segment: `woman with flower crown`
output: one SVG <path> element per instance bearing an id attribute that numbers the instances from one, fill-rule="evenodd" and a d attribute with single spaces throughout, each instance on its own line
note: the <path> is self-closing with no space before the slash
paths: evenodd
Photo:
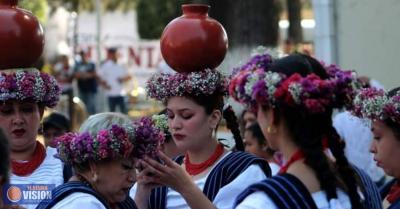
<path id="1" fill-rule="evenodd" d="M 374 154 L 374 159 L 379 167 L 383 168 L 386 174 L 394 178 L 381 189 L 381 195 L 383 199 L 384 208 L 389 208 L 391 209 L 400 208 L 400 163 L 398 162 L 400 158 L 400 86 L 388 92 L 387 92 L 373 88 L 362 89 L 356 97 L 354 101 L 354 106 L 353 113 L 357 116 L 371 120 L 372 124 L 371 130 L 372 130 L 374 138 L 369 151 Z"/>
<path id="2" fill-rule="evenodd" d="M 82 125 L 80 129 L 80 133 L 68 133 L 56 139 L 59 158 L 66 163 L 73 166 L 75 172 L 70 181 L 58 187 L 52 191 L 52 199 L 43 201 L 38 205 L 37 209 L 54 208 L 100 208 L 104 209 L 125 208 L 136 208 L 132 199 L 128 197 L 128 192 L 134 182 L 136 173 L 135 169 L 133 152 L 135 151 L 134 146 L 132 143 L 134 136 L 134 129 L 131 121 L 129 117 L 125 115 L 117 113 L 101 113 L 89 117 Z"/>
<path id="3" fill-rule="evenodd" d="M 143 169 L 138 176 L 138 182 L 131 192 L 139 208 L 155 208 L 159 209 L 168 208 L 230 208 L 237 194 L 249 185 L 270 176 L 270 170 L 268 164 L 263 160 L 247 153 L 230 151 L 217 141 L 213 134 L 216 130 L 223 115 L 227 118 L 228 127 L 234 128 L 234 134 L 237 145 L 242 145 L 239 131 L 232 109 L 228 108 L 223 112 L 224 97 L 227 93 L 228 80 L 215 70 L 206 69 L 201 71 L 187 73 L 165 74 L 154 75 L 147 83 L 147 91 L 149 96 L 163 102 L 166 106 L 168 118 L 168 126 L 177 147 L 185 151 L 184 156 L 179 156 L 174 162 L 161 152 L 157 153 L 161 163 L 151 158 L 145 158 L 139 163 Z"/>
<path id="4" fill-rule="evenodd" d="M 4 130 L 6 135 L 10 142 L 10 154 L 12 169 L 12 173 L 10 177 L 10 182 L 12 185 L 17 184 L 29 185 L 40 184 L 50 184 L 54 186 L 58 186 L 64 182 L 63 169 L 63 164 L 59 159 L 53 158 L 56 151 L 53 147 L 46 149 L 40 142 L 36 140 L 40 125 L 40 121 L 43 115 L 45 107 L 54 107 L 57 103 L 60 92 L 59 86 L 53 77 L 45 73 L 40 72 L 32 68 L 19 68 L 21 69 L 4 70 L 0 72 L 0 107 L 0 127 Z M 35 208 L 38 202 L 25 205 L 21 202 L 24 207 L 29 208 Z"/>
<path id="5" fill-rule="evenodd" d="M 229 87 L 230 95 L 236 100 L 247 105 L 257 112 L 257 119 L 271 148 L 280 151 L 286 159 L 286 163 L 281 168 L 278 175 L 250 186 L 238 198 L 234 207 L 238 209 L 261 208 L 330 208 L 336 209 L 355 208 L 381 208 L 379 201 L 379 194 L 375 185 L 367 175 L 349 164 L 343 153 L 344 144 L 332 126 L 332 112 L 334 108 L 341 108 L 349 106 L 355 93 L 356 79 L 352 72 L 339 70 L 336 66 L 324 67 L 316 60 L 306 55 L 295 54 L 273 61 L 268 54 L 254 56 L 247 64 L 236 70 Z"/>

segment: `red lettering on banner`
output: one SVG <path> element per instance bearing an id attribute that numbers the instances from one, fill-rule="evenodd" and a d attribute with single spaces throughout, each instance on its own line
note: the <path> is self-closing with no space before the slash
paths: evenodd
<path id="1" fill-rule="evenodd" d="M 133 59 L 136 65 L 139 66 L 141 65 L 141 56 L 142 50 L 141 48 L 137 49 L 140 51 L 138 52 L 134 52 L 136 51 L 132 48 L 134 47 L 129 47 L 129 57 Z"/>
<path id="2" fill-rule="evenodd" d="M 154 51 L 154 47 L 149 47 L 147 48 L 148 56 L 148 66 L 149 68 L 153 68 L 154 66 L 153 60 L 152 57 L 152 52 Z"/>

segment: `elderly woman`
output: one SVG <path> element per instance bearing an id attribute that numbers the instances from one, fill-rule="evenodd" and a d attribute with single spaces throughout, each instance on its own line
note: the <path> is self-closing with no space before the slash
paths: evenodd
<path id="1" fill-rule="evenodd" d="M 364 89 L 359 93 L 354 101 L 354 111 L 355 115 L 372 120 L 372 128 L 371 128 L 374 137 L 371 145 L 370 150 L 374 155 L 374 159 L 379 167 L 383 168 L 383 169 L 387 175 L 394 177 L 394 179 L 384 186 L 381 192 L 383 199 L 383 204 L 385 208 L 400 208 L 400 163 L 398 162 L 400 158 L 400 87 L 399 87 L 392 90 L 387 93 L 382 90 L 378 90 L 373 88 Z"/>
<path id="2" fill-rule="evenodd" d="M 82 125 L 78 134 L 72 133 L 68 133 L 57 139 L 58 154 L 62 161 L 72 165 L 75 171 L 75 175 L 71 178 L 69 182 L 56 188 L 53 192 L 51 201 L 42 201 L 37 208 L 92 208 L 97 208 L 101 209 L 110 208 L 136 208 L 132 199 L 128 197 L 128 192 L 134 182 L 136 173 L 135 172 L 134 162 L 132 153 L 133 145 L 131 141 L 133 136 L 133 129 L 131 119 L 125 115 L 114 113 L 101 113 L 89 117 Z"/>

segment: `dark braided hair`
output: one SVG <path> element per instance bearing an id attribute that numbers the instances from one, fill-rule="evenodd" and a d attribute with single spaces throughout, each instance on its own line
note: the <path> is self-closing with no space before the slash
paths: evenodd
<path id="1" fill-rule="evenodd" d="M 223 111 L 223 116 L 226 121 L 228 129 L 230 129 L 233 135 L 235 142 L 235 146 L 236 150 L 240 151 L 244 151 L 244 146 L 242 138 L 240 133 L 238 121 L 236 116 L 231 106 L 229 104 Z"/>
<path id="2" fill-rule="evenodd" d="M 333 198 L 337 198 L 336 188 L 340 187 L 347 191 L 351 201 L 352 208 L 362 208 L 361 201 L 357 190 L 358 186 L 361 186 L 354 170 L 352 169 L 344 155 L 344 145 L 341 141 L 332 125 L 332 107 L 323 113 L 311 114 L 306 111 L 300 111 L 295 107 L 291 107 L 282 103 L 275 108 L 275 115 L 278 122 L 283 122 L 291 132 L 291 136 L 294 140 L 294 142 L 303 152 L 305 156 L 305 164 L 312 168 L 320 184 L 322 190 L 326 192 L 328 201 Z M 322 79 L 327 79 L 328 76 L 323 66 L 316 60 L 306 55 L 298 54 L 294 54 L 289 56 L 279 59 L 271 66 L 271 71 L 285 74 L 289 76 L 295 73 L 305 76 L 313 72 Z M 336 164 L 331 163 L 324 152 L 323 141 L 327 139 L 330 148 L 336 159 Z"/>

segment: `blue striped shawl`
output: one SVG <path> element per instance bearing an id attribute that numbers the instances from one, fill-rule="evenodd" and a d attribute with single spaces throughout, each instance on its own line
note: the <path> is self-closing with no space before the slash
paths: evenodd
<path id="1" fill-rule="evenodd" d="M 391 187 L 393 186 L 397 179 L 394 179 L 392 180 L 380 188 L 381 198 L 382 196 L 382 202 L 385 199 L 389 192 Z M 388 209 L 400 209 L 400 198 L 395 201 L 395 202 L 390 205 Z"/>
<path id="2" fill-rule="evenodd" d="M 52 192 L 52 199 L 49 201 L 43 201 L 35 208 L 38 209 L 49 209 L 56 205 L 59 202 L 71 194 L 78 192 L 86 193 L 92 195 L 102 203 L 106 209 L 110 209 L 110 208 L 104 199 L 98 195 L 95 191 L 83 183 L 78 181 L 74 181 L 72 182 L 68 182 L 55 188 Z M 128 196 L 127 199 L 120 203 L 118 203 L 118 208 L 121 209 L 137 209 L 137 207 L 134 201 Z"/>
<path id="3" fill-rule="evenodd" d="M 249 195 L 255 192 L 260 191 L 265 192 L 268 197 L 273 201 L 278 208 L 309 209 L 318 209 L 310 193 L 302 182 L 296 177 L 290 174 L 285 173 L 287 174 L 277 175 L 269 179 L 264 180 L 258 183 L 254 184 L 249 187 L 239 195 L 235 203 L 235 207 L 239 204 Z M 374 209 L 382 209 L 382 205 L 380 200 L 380 196 L 377 188 L 374 182 L 362 171 L 354 166 L 354 169 L 359 178 L 361 183 L 364 187 L 363 196 L 364 194 L 365 200 L 363 203 L 363 208 Z"/>
<path id="4" fill-rule="evenodd" d="M 251 165 L 255 164 L 259 165 L 266 175 L 267 177 L 271 177 L 271 171 L 267 162 L 264 160 L 248 153 L 237 151 L 239 152 L 232 152 L 217 164 L 212 170 L 208 176 L 204 187 L 203 192 L 212 203 L 218 192 L 218 190 L 231 182 Z M 166 209 L 167 186 L 155 188 L 152 192 L 149 201 L 149 209 Z M 181 165 L 183 159 L 183 155 L 174 160 Z"/>

